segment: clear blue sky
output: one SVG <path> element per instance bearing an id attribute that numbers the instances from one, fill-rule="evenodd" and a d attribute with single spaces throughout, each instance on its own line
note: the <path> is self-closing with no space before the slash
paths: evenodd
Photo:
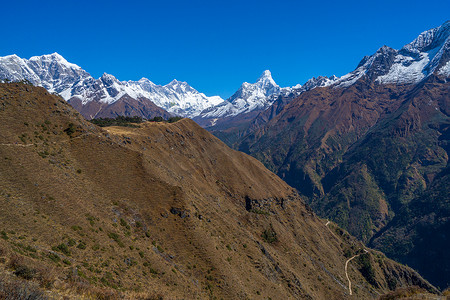
<path id="1" fill-rule="evenodd" d="M 283 0 L 273 1 L 217 0 L 127 1 L 79 0 L 49 1 L 4 1 L 1 5 L 1 19 L 0 56 L 16 54 L 23 58 L 56 52 L 62 55 L 69 61 L 77 64 L 97 78 L 104 72 L 112 74 L 120 80 L 137 80 L 144 76 L 158 84 L 166 84 L 175 78 L 187 82 L 196 89 L 208 95 L 219 95 L 227 99 L 244 81 L 254 82 L 265 69 L 270 69 L 275 80 L 280 86 L 290 86 L 304 82 L 312 76 L 327 75 L 342 75 L 354 69 L 363 56 L 371 54 L 384 45 L 398 49 L 424 31 L 440 25 L 450 17 L 450 0 L 404 1 L 387 0 L 369 1 L 305 1 Z"/>

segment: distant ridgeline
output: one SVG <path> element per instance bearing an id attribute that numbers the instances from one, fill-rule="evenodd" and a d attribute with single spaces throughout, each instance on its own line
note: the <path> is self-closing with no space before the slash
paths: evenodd
<path id="1" fill-rule="evenodd" d="M 118 116 L 115 118 L 98 118 L 90 120 L 90 122 L 98 126 L 102 127 L 115 126 L 132 127 L 139 128 L 140 126 L 135 124 L 142 123 L 146 121 L 153 122 L 162 122 L 173 123 L 178 121 L 183 118 L 178 116 L 174 117 L 171 117 L 166 120 L 160 116 L 147 120 L 141 117 L 137 116 L 130 117 L 126 116 Z"/>

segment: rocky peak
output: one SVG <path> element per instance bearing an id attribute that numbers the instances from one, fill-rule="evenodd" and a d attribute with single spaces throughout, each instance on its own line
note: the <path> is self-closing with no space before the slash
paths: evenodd
<path id="1" fill-rule="evenodd" d="M 271 73 L 269 70 L 265 70 L 262 74 L 258 79 L 256 83 L 260 88 L 268 90 L 273 88 L 275 87 L 279 87 L 275 82 L 272 77 Z"/>
<path id="2" fill-rule="evenodd" d="M 308 90 L 312 89 L 316 87 L 322 87 L 327 86 L 331 84 L 338 79 L 335 75 L 329 76 L 331 77 L 323 76 L 313 77 L 306 82 L 302 87 L 304 90 Z"/>
<path id="3" fill-rule="evenodd" d="M 178 93 L 184 93 L 188 92 L 195 93 L 199 93 L 194 89 L 186 82 L 173 79 L 169 84 L 165 85 L 165 87 Z"/>
<path id="4" fill-rule="evenodd" d="M 100 79 L 104 84 L 108 86 L 113 84 L 116 83 L 120 84 L 120 82 L 117 78 L 110 74 L 104 73 L 103 74 Z"/>
<path id="5" fill-rule="evenodd" d="M 366 70 L 366 74 L 371 81 L 379 77 L 388 73 L 394 63 L 398 51 L 385 45 L 380 48 L 377 51 L 373 56 L 368 59 L 366 64 L 363 65 Z"/>
<path id="6" fill-rule="evenodd" d="M 232 102 L 238 99 L 240 102 L 250 100 L 253 102 L 257 101 L 275 94 L 279 93 L 280 88 L 275 82 L 272 77 L 270 70 L 265 70 L 255 83 L 251 84 L 251 83 L 244 82 L 236 93 L 228 99 L 231 103 Z"/>
<path id="7" fill-rule="evenodd" d="M 424 52 L 431 50 L 435 48 L 443 45 L 448 39 L 450 35 L 450 19 L 440 26 L 423 32 L 414 40 L 410 43 L 404 46 L 403 50 L 413 53 Z"/>

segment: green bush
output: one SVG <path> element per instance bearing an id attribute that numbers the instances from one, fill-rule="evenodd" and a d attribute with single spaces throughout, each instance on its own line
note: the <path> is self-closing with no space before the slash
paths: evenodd
<path id="1" fill-rule="evenodd" d="M 108 237 L 114 240 L 120 247 L 124 247 L 125 246 L 121 240 L 120 239 L 118 234 L 116 233 L 110 233 L 109 232 Z"/>
<path id="2" fill-rule="evenodd" d="M 366 254 L 363 254 L 358 257 L 358 261 L 359 265 L 360 265 L 359 270 L 364 277 L 369 283 L 375 287 L 379 287 L 376 280 L 375 271 L 373 267 L 370 259 L 370 255 L 368 253 L 364 253 Z"/>
<path id="3" fill-rule="evenodd" d="M 177 116 L 173 117 L 171 117 L 166 121 L 169 123 L 173 123 L 178 121 L 182 119 L 183 119 L 183 117 Z"/>
<path id="4" fill-rule="evenodd" d="M 53 253 L 49 253 L 48 256 L 53 262 L 57 263 L 61 261 L 60 257 L 57 254 Z"/>
<path id="5" fill-rule="evenodd" d="M 30 280 L 34 278 L 36 274 L 36 270 L 24 265 L 20 265 L 15 269 L 14 274 L 17 276 L 27 280 Z"/>
<path id="6" fill-rule="evenodd" d="M 72 255 L 71 254 L 71 253 L 68 246 L 66 244 L 62 243 L 60 245 L 52 247 L 52 250 L 61 252 L 62 253 L 68 256 Z"/>
<path id="7" fill-rule="evenodd" d="M 77 248 L 82 250 L 86 249 L 87 246 L 85 242 L 82 241 L 81 240 L 77 246 Z"/>
<path id="8" fill-rule="evenodd" d="M 267 242 L 270 243 L 274 243 L 278 241 L 277 235 L 275 231 L 273 230 L 272 225 L 270 228 L 265 230 L 262 234 L 262 238 Z"/>
<path id="9" fill-rule="evenodd" d="M 73 125 L 73 123 L 69 123 L 67 128 L 64 131 L 65 133 L 71 137 L 73 133 L 75 133 L 74 123 Z"/>
<path id="10" fill-rule="evenodd" d="M 156 122 L 163 122 L 164 120 L 164 118 L 160 116 L 156 116 L 158 117 L 154 117 L 154 118 L 149 120 L 149 121 Z"/>
<path id="11" fill-rule="evenodd" d="M 115 117 L 117 118 L 98 118 L 90 120 L 90 122 L 98 126 L 103 127 L 113 126 L 134 127 L 139 127 L 137 124 L 144 122 L 144 119 L 140 117 L 136 116 L 132 117 L 120 116 Z"/>
<path id="12" fill-rule="evenodd" d="M 9 238 L 6 232 L 5 231 L 1 231 L 0 233 L 0 237 L 5 240 L 8 240 Z"/>

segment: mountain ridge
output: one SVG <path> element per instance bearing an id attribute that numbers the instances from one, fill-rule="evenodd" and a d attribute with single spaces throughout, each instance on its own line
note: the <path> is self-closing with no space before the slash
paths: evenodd
<path id="1" fill-rule="evenodd" d="M 16 55 L 12 55 L 0 58 L 0 78 L 14 81 L 27 80 L 36 85 L 41 85 L 51 92 L 59 93 L 66 101 L 80 100 L 83 105 L 93 101 L 98 102 L 100 106 L 109 105 L 119 100 L 126 95 L 142 103 L 150 102 L 173 114 L 194 116 L 207 107 L 217 104 L 223 101 L 219 96 L 208 97 L 197 91 L 186 83 L 174 80 L 170 83 L 163 86 L 155 84 L 146 78 L 136 81 L 119 81 L 112 75 L 105 73 L 98 79 L 94 79 L 91 75 L 77 65 L 70 63 L 57 53 L 48 55 L 34 56 L 28 60 L 22 59 Z M 91 118 L 95 116 L 82 112 L 86 117 Z"/>
<path id="2" fill-rule="evenodd" d="M 400 287 L 420 286 L 435 294 L 439 292 L 411 269 L 393 262 L 380 253 L 367 248 L 334 224 L 318 218 L 295 191 L 254 158 L 233 150 L 188 118 L 171 124 L 151 122 L 141 123 L 139 128 L 119 127 L 100 128 L 88 122 L 59 96 L 49 94 L 45 89 L 20 83 L 0 84 L 0 171 L 0 230 L 0 274 L 20 287 L 26 281 L 56 297 L 130 298 L 145 299 L 153 297 L 209 299 L 213 297 L 233 299 L 254 298 L 350 299 L 354 297 L 371 299 Z"/>

